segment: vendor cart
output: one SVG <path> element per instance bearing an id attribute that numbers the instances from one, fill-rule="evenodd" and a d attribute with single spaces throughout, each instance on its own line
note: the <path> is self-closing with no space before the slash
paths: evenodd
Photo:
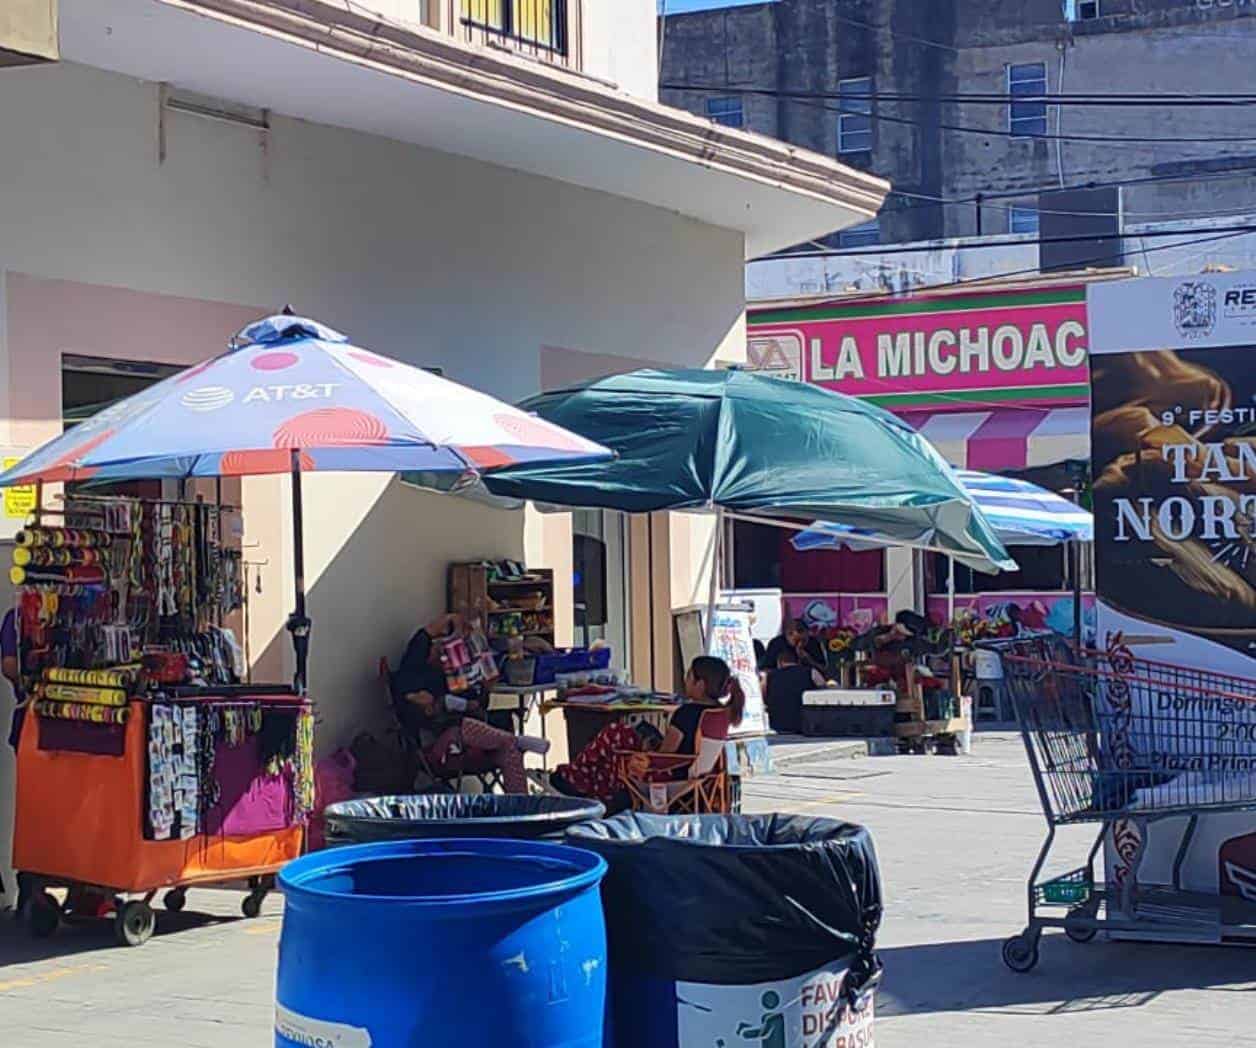
<path id="1" fill-rule="evenodd" d="M 47 889 L 68 888 L 67 901 L 98 895 L 112 908 L 116 938 L 121 945 L 139 946 L 150 937 L 156 924 L 152 901 L 163 889 L 165 908 L 182 911 L 189 886 L 247 882 L 250 888 L 241 905 L 245 917 L 256 917 L 281 865 L 301 854 L 304 810 L 312 801 L 312 732 L 308 704 L 295 695 L 245 695 L 209 695 L 174 701 L 133 701 L 117 712 L 127 715 L 121 723 L 74 722 L 40 714 L 38 703 L 24 726 L 18 753 L 14 865 L 33 881 L 28 925 L 35 936 L 51 935 L 62 919 L 63 905 Z M 196 784 L 188 780 L 188 799 L 178 817 L 191 825 L 154 826 L 154 785 L 162 763 L 149 758 L 161 729 L 176 720 L 211 734 L 191 758 Z M 267 770 L 261 733 L 250 733 L 244 724 L 253 710 L 264 723 L 290 724 L 295 748 L 290 766 Z M 203 803 L 206 791 L 201 775 L 215 775 L 203 756 L 216 757 L 215 802 Z M 239 720 L 239 738 L 228 738 L 208 725 Z M 188 738 L 180 732 L 171 767 Z"/>
<path id="2" fill-rule="evenodd" d="M 1177 942 L 1222 943 L 1256 938 L 1256 905 L 1240 894 L 1205 894 L 1182 890 L 1180 875 L 1201 813 L 1256 810 L 1256 681 L 1137 659 L 1117 639 L 1106 652 L 1079 652 L 1048 639 L 1025 640 L 1003 655 L 1004 670 L 1049 831 L 1028 881 L 1028 923 L 1024 931 L 1003 943 L 1003 960 L 1014 971 L 1027 972 L 1037 965 L 1043 928 L 1061 928 L 1074 942 L 1089 942 L 1101 930 Z M 1183 826 L 1168 884 L 1139 884 L 1140 867 L 1149 823 L 1177 818 Z M 1059 827 L 1091 823 L 1100 826 L 1082 866 L 1043 879 L 1042 875 Z M 1103 883 L 1096 882 L 1096 856 L 1109 834 L 1116 860 Z"/>
<path id="3" fill-rule="evenodd" d="M 72 492 L 55 508 L 44 505 L 40 491 L 34 512 L 15 540 L 11 578 L 17 585 L 15 620 L 22 692 L 30 697 L 19 736 L 13 861 L 27 889 L 29 926 L 37 937 L 53 934 L 63 915 L 100 916 L 112 912 L 119 943 L 140 946 L 154 931 L 153 897 L 164 888 L 167 909 L 182 910 L 190 884 L 247 881 L 251 888 L 242 905 L 245 916 L 257 916 L 276 871 L 301 852 L 303 821 L 313 802 L 312 716 L 307 701 L 287 686 L 257 687 L 240 683 L 243 658 L 228 623 L 238 620 L 246 599 L 240 551 L 232 535 L 239 510 L 219 504 Z M 66 888 L 64 905 L 49 889 Z"/>

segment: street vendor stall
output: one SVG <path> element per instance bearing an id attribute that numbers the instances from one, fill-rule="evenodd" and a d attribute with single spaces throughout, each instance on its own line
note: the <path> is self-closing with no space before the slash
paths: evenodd
<path id="1" fill-rule="evenodd" d="M 859 676 L 876 687 L 893 679 L 899 695 L 897 735 L 905 740 L 940 739 L 946 748 L 955 733 L 971 730 L 971 710 L 962 667 L 973 673 L 974 643 L 990 638 L 989 622 L 954 610 L 953 560 L 948 613 L 941 627 L 926 616 L 899 616 L 903 637 L 890 637 L 888 626 L 861 638 L 838 628 L 824 638 L 847 674 L 852 659 L 863 653 L 898 652 L 898 672 L 889 676 L 868 665 Z M 1078 545 L 1093 539 L 1093 517 L 1088 511 L 1046 490 L 1025 481 L 970 471 L 958 471 L 958 478 L 983 513 L 1000 540 L 1008 546 L 1068 546 L 1076 564 Z M 791 539 L 796 550 L 866 548 L 885 544 L 863 530 L 843 524 L 819 521 Z M 1072 627 L 1075 645 L 1081 646 L 1081 593 L 1074 592 Z M 998 633 L 1013 636 L 1024 631 L 1026 625 L 1008 620 Z"/>
<path id="2" fill-rule="evenodd" d="M 63 904 L 45 889 L 66 885 L 71 905 L 104 896 L 93 915 L 112 903 L 119 942 L 138 946 L 154 931 L 152 899 L 167 888 L 166 905 L 179 910 L 188 884 L 253 879 L 245 914 L 256 915 L 270 875 L 301 851 L 305 815 L 313 805 L 313 704 L 306 696 L 309 620 L 305 601 L 301 476 L 310 471 L 422 471 L 437 488 L 470 482 L 485 469 L 534 460 L 608 458 L 606 449 L 462 386 L 362 349 L 314 321 L 285 314 L 260 320 L 237 336 L 228 352 L 117 403 L 42 447 L 0 477 L 0 485 L 283 474 L 293 483 L 295 607 L 287 625 L 294 641 L 296 672 L 292 685 L 238 685 L 241 669 L 217 622 L 239 592 L 238 559 L 222 541 L 221 509 L 178 502 L 96 499 L 72 490 L 55 525 L 41 508 L 19 542 L 13 578 L 22 588 L 19 601 L 22 669 L 31 704 L 19 745 L 14 866 L 39 884 L 31 911 L 33 931 L 46 935 L 57 927 Z"/>
<path id="3" fill-rule="evenodd" d="M 304 817 L 313 803 L 313 725 L 308 703 L 289 688 L 244 686 L 243 657 L 229 622 L 246 600 L 238 542 L 239 510 L 215 503 L 74 494 L 54 509 L 38 503 L 28 525 L 17 534 L 11 577 L 17 588 L 16 612 L 21 691 L 31 698 L 19 740 L 15 862 L 26 873 L 38 871 L 42 883 L 31 909 L 31 928 L 40 935 L 56 929 L 59 907 L 45 889 L 48 884 L 103 885 L 127 892 L 167 884 L 166 907 L 181 910 L 189 884 L 231 878 L 252 881 L 242 910 L 255 917 L 279 864 L 299 854 Z M 117 934 L 132 945 L 151 935 L 153 915 L 146 901 L 130 901 L 117 908 Z M 79 890 L 69 900 L 79 913 L 99 911 L 98 894 Z"/>
<path id="4" fill-rule="evenodd" d="M 641 371 L 604 378 L 530 398 L 520 406 L 615 450 L 617 459 L 590 469 L 578 463 L 525 465 L 500 471 L 485 481 L 492 494 L 562 507 L 594 507 L 631 512 L 669 510 L 714 511 L 715 523 L 706 622 L 713 621 L 720 579 L 725 519 L 746 519 L 800 530 L 817 517 L 838 520 L 885 541 L 941 551 L 988 573 L 1013 564 L 990 527 L 932 446 L 904 423 L 871 404 L 833 392 L 738 371 Z M 734 669 L 749 701 L 729 747 L 731 767 L 767 767 L 766 720 L 753 658 Z M 707 650 L 728 631 L 707 630 Z"/>

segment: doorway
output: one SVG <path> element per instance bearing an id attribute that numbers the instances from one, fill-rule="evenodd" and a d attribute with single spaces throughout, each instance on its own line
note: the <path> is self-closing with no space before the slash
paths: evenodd
<path id="1" fill-rule="evenodd" d="M 586 646 L 601 640 L 612 648 L 614 665 L 629 666 L 631 641 L 628 560 L 629 546 L 627 517 L 620 512 L 597 510 L 575 510 L 573 514 L 573 578 L 574 640 L 577 645 Z"/>

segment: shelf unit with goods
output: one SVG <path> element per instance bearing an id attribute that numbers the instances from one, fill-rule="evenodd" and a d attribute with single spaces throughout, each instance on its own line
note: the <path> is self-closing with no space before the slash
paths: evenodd
<path id="1" fill-rule="evenodd" d="M 555 640 L 554 609 L 554 578 L 552 569 L 522 569 L 516 564 L 513 569 L 504 568 L 503 563 L 468 562 L 450 564 L 448 575 L 448 610 L 482 618 L 485 633 L 495 650 L 504 651 L 512 638 L 539 638 L 552 646 Z"/>

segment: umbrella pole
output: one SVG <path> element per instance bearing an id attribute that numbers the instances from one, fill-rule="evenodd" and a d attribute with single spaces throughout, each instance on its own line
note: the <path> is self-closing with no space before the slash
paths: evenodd
<path id="1" fill-rule="evenodd" d="M 713 636 L 713 619 L 718 598 L 723 540 L 724 514 L 722 507 L 716 507 L 715 518 L 715 529 L 712 544 L 711 574 L 705 624 L 705 651 L 709 654 L 712 648 Z"/>
<path id="2" fill-rule="evenodd" d="M 1075 649 L 1080 651 L 1082 644 L 1082 591 L 1080 575 L 1080 554 L 1079 541 L 1075 539 L 1069 542 L 1073 591 L 1073 641 Z"/>
<path id="3" fill-rule="evenodd" d="M 291 454 L 291 476 L 292 490 L 294 574 L 295 584 L 295 608 L 287 623 L 287 629 L 292 634 L 296 663 L 294 686 L 298 694 L 305 695 L 307 686 L 307 670 L 309 639 L 311 623 L 306 613 L 306 602 L 304 564 L 302 480 L 300 465 L 300 449 L 292 449 Z"/>
<path id="4" fill-rule="evenodd" d="M 955 605 L 956 601 L 955 586 L 955 558 L 947 556 L 948 568 L 948 578 L 947 582 L 948 592 L 948 627 L 953 626 L 955 619 L 955 614 L 956 610 Z"/>

